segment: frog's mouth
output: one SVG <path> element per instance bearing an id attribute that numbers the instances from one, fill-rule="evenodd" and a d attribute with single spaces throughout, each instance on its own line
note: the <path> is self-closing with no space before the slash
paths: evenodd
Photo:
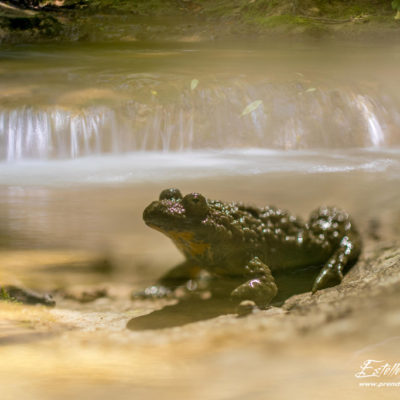
<path id="1" fill-rule="evenodd" d="M 163 228 L 162 227 L 149 222 L 146 222 L 145 220 L 146 225 L 166 235 L 168 235 L 169 231 Z"/>
<path id="2" fill-rule="evenodd" d="M 154 229 L 164 234 L 173 239 L 177 235 L 181 233 L 191 233 L 190 229 L 185 228 L 184 224 L 180 224 L 179 226 L 173 227 L 171 229 L 171 221 L 166 222 L 164 221 L 157 220 L 156 222 L 152 221 L 145 221 L 146 225 L 153 229 Z"/>

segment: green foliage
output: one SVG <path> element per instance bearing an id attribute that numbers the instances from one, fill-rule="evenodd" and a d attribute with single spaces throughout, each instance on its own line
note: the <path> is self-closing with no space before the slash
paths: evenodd
<path id="1" fill-rule="evenodd" d="M 400 11 L 400 0 L 393 0 L 391 4 L 392 4 L 392 8 L 395 10 Z"/>
<path id="2" fill-rule="evenodd" d="M 1 288 L 0 293 L 0 301 L 9 301 L 9 302 L 13 301 L 13 299 L 6 290 L 5 288 Z"/>
<path id="3" fill-rule="evenodd" d="M 19 302 L 16 298 L 12 297 L 9 293 L 4 287 L 0 287 L 0 301 L 2 301 L 14 303 L 19 303 Z"/>
<path id="4" fill-rule="evenodd" d="M 9 41 L 62 39 L 69 40 L 114 40 L 131 38 L 142 40 L 157 37 L 167 37 L 192 36 L 194 32 L 208 33 L 213 37 L 222 37 L 226 35 L 241 35 L 273 33 L 286 34 L 305 34 L 317 37 L 343 31 L 367 30 L 366 25 L 359 24 L 359 20 L 372 22 L 367 26 L 398 28 L 398 22 L 393 20 L 393 7 L 397 12 L 395 20 L 400 20 L 400 0 L 206 0 L 65 0 L 62 4 L 55 0 L 8 0 L 19 8 L 0 6 L 0 42 L 2 37 Z M 26 10 L 29 5 L 32 11 Z"/>

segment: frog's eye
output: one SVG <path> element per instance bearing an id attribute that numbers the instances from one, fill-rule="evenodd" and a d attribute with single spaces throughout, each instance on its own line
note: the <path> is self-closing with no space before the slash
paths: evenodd
<path id="1" fill-rule="evenodd" d="M 174 188 L 170 188 L 162 191 L 159 196 L 159 200 L 177 200 L 182 199 L 182 195 L 179 189 Z"/>
<path id="2" fill-rule="evenodd" d="M 182 200 L 183 205 L 185 208 L 186 212 L 189 217 L 202 218 L 206 216 L 208 212 L 208 205 L 205 197 L 198 193 L 192 193 L 185 196 Z"/>

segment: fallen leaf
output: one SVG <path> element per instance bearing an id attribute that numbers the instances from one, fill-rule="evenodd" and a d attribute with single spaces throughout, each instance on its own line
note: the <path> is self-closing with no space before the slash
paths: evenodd
<path id="1" fill-rule="evenodd" d="M 263 102 L 262 100 L 256 100 L 246 106 L 242 112 L 241 116 L 244 116 L 256 110 Z"/>
<path id="2" fill-rule="evenodd" d="M 192 91 L 195 90 L 199 83 L 199 80 L 197 79 L 193 79 L 191 82 L 190 87 Z"/>

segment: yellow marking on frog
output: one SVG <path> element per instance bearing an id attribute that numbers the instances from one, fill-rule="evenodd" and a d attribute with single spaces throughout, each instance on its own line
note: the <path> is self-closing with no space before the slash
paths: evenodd
<path id="1" fill-rule="evenodd" d="M 168 231 L 170 232 L 165 232 L 174 242 L 178 248 L 180 250 L 184 253 L 188 252 L 192 255 L 202 255 L 207 251 L 210 246 L 210 244 L 203 242 L 201 242 L 194 240 L 194 234 L 190 232 L 180 232 Z"/>
<path id="2" fill-rule="evenodd" d="M 191 255 L 202 255 L 210 248 L 210 244 L 208 243 L 196 241 L 194 239 L 194 234 L 191 232 L 185 232 L 167 231 L 157 226 L 152 224 L 148 224 L 150 227 L 163 233 L 172 239 L 179 250 L 185 254 L 189 253 Z"/>

